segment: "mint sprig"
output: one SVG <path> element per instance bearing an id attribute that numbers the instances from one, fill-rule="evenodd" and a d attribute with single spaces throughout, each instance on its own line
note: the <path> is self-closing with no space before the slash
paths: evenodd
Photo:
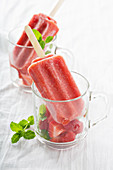
<path id="1" fill-rule="evenodd" d="M 24 119 L 22 120 L 18 123 L 21 127 L 22 125 L 22 128 L 26 128 L 25 127 L 28 123 L 28 121 Z"/>
<path id="2" fill-rule="evenodd" d="M 48 43 L 52 41 L 53 40 L 53 36 L 48 36 L 45 41 L 45 43 Z"/>
<path id="3" fill-rule="evenodd" d="M 46 111 L 46 106 L 43 104 L 41 104 L 39 108 L 39 112 L 40 116 L 45 115 Z"/>
<path id="4" fill-rule="evenodd" d="M 10 127 L 12 131 L 17 132 L 21 131 L 22 130 L 22 126 L 14 122 L 11 122 Z"/>
<path id="5" fill-rule="evenodd" d="M 42 38 L 42 36 L 40 32 L 35 29 L 32 29 L 32 30 L 40 45 L 43 50 L 44 50 L 46 44 L 51 42 L 53 40 L 53 36 L 48 36 L 45 40 L 45 42 Z M 49 54 L 51 52 L 50 50 Z"/>
<path id="6" fill-rule="evenodd" d="M 49 50 L 48 49 L 45 53 L 46 56 L 48 54 L 52 52 Z"/>
<path id="7" fill-rule="evenodd" d="M 26 139 L 32 139 L 36 136 L 34 131 L 30 130 L 25 130 L 31 127 L 30 126 L 34 124 L 34 118 L 35 117 L 31 116 L 26 120 L 24 119 L 22 120 L 18 123 L 12 122 L 10 123 L 10 127 L 12 131 L 17 132 L 12 136 L 11 141 L 13 143 L 14 143 L 18 142 L 21 137 L 24 137 Z"/>
<path id="8" fill-rule="evenodd" d="M 38 41 L 41 41 L 42 40 L 42 36 L 40 32 L 35 29 L 32 29 L 33 32 Z"/>
<path id="9" fill-rule="evenodd" d="M 45 47 L 45 42 L 42 40 L 39 42 L 42 49 L 46 48 Z"/>
<path id="10" fill-rule="evenodd" d="M 20 133 L 16 133 L 12 136 L 11 141 L 13 143 L 17 143 L 21 137 L 21 134 Z"/>
<path id="11" fill-rule="evenodd" d="M 47 111 L 46 106 L 45 104 L 41 104 L 39 108 L 39 111 L 37 125 L 37 129 L 36 133 L 43 138 L 47 140 L 50 140 L 51 139 L 49 135 L 48 130 L 44 129 L 40 129 L 39 123 L 41 119 L 41 121 L 43 121 L 47 119 L 46 112 Z"/>
<path id="12" fill-rule="evenodd" d="M 27 130 L 23 135 L 24 138 L 27 139 L 33 139 L 35 137 L 35 133 L 31 130 Z"/>
<path id="13" fill-rule="evenodd" d="M 46 107 L 43 103 L 41 106 L 40 104 L 39 111 L 39 119 L 43 121 L 48 118 L 45 116 L 46 111 Z"/>
<path id="14" fill-rule="evenodd" d="M 29 116 L 27 120 L 29 121 L 29 125 L 33 125 L 34 123 L 34 116 L 30 116 L 30 118 Z"/>

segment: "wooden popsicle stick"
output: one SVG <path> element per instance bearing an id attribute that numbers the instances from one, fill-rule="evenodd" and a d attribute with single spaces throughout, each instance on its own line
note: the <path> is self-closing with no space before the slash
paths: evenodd
<path id="1" fill-rule="evenodd" d="M 41 47 L 34 34 L 31 28 L 29 27 L 31 26 L 26 25 L 25 27 L 25 31 L 30 41 L 34 48 L 34 49 L 36 52 L 38 56 L 39 57 L 43 57 L 41 58 L 45 57 L 45 54 Z"/>
<path id="2" fill-rule="evenodd" d="M 54 17 L 54 16 L 64 1 L 65 0 L 59 0 L 55 6 L 50 13 L 49 17 L 50 15 L 50 17 Z"/>

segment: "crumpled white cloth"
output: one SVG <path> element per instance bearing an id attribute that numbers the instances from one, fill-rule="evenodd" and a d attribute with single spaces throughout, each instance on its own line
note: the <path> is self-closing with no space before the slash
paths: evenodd
<path id="1" fill-rule="evenodd" d="M 0 66 L 0 170 L 29 170 L 33 169 L 44 170 L 82 170 L 109 170 L 113 169 L 113 113 L 113 52 L 113 24 L 112 20 L 113 16 L 113 2 L 109 0 L 104 0 L 102 1 L 98 0 L 92 1 L 88 0 L 84 1 L 78 1 L 66 0 L 58 12 L 55 17 L 58 23 L 60 30 L 57 39 L 58 45 L 69 49 L 74 53 L 75 61 L 72 69 L 84 75 L 89 81 L 92 89 L 96 89 L 98 91 L 102 91 L 107 93 L 110 101 L 110 109 L 108 118 L 93 128 L 89 130 L 88 136 L 81 146 L 64 151 L 59 151 L 48 148 L 35 139 L 29 141 L 22 139 L 15 145 L 11 145 L 11 137 L 13 133 L 10 129 L 10 122 L 13 121 L 17 122 L 33 114 L 33 106 L 32 95 L 24 92 L 20 89 L 14 86 L 10 80 L 10 74 L 8 52 L 8 46 L 7 35 L 9 30 L 23 22 L 27 23 L 34 13 L 42 12 L 48 14 L 56 1 L 48 0 L 50 1 L 42 0 L 32 0 L 34 1 L 22 0 L 16 1 L 10 0 L 0 0 Z"/>

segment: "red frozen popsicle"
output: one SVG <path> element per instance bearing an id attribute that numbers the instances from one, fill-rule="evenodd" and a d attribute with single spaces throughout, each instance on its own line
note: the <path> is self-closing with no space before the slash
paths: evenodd
<path id="1" fill-rule="evenodd" d="M 29 68 L 29 73 L 35 83 L 35 84 L 39 91 L 42 96 L 42 97 L 46 98 L 50 100 L 58 101 L 60 100 L 61 101 L 73 99 L 78 97 L 81 96 L 80 92 L 64 60 L 62 56 L 55 55 L 51 56 L 49 55 L 48 57 L 37 60 L 32 63 Z M 82 99 L 79 99 L 79 100 L 64 102 L 47 102 L 47 106 L 49 110 L 55 121 L 62 124 L 66 124 L 78 117 L 82 115 L 82 111 L 83 109 L 84 103 Z"/>
<path id="2" fill-rule="evenodd" d="M 44 40 L 49 36 L 53 36 L 54 37 L 57 33 L 59 29 L 58 29 L 56 21 L 48 16 L 41 13 L 40 14 L 34 15 L 33 16 L 28 25 L 33 29 L 35 29 L 39 31 L 41 33 Z M 17 69 L 21 69 L 25 67 L 27 61 L 29 60 L 29 64 L 31 62 L 33 58 L 35 58 L 34 50 L 33 48 L 29 48 L 29 49 L 25 47 L 26 48 L 16 46 L 14 49 L 13 54 L 13 64 Z M 21 36 L 17 43 L 19 45 L 25 46 L 29 47 L 27 46 L 32 46 L 30 41 L 29 41 L 28 37 L 25 32 L 26 31 L 24 31 Z"/>
<path id="3" fill-rule="evenodd" d="M 14 50 L 13 51 L 13 57 L 11 61 L 11 66 L 18 70 L 19 79 L 20 77 L 22 80 L 24 85 L 30 86 L 32 82 L 32 80 L 28 73 L 27 69 L 30 64 L 31 64 L 32 60 L 38 57 L 35 51 L 32 47 L 32 45 L 28 38 L 28 37 L 25 32 L 24 30 L 20 38 L 16 44 L 21 46 L 15 46 Z M 57 33 L 59 29 L 58 29 L 56 21 L 48 16 L 41 13 L 39 14 L 33 15 L 33 16 L 28 25 L 33 29 L 35 29 L 39 31 L 42 35 L 44 41 L 48 36 L 52 36 L 54 37 Z"/>

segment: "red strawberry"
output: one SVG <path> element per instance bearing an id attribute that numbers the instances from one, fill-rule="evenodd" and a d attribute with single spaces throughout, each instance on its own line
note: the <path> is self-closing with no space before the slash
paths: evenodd
<path id="1" fill-rule="evenodd" d="M 53 120 L 54 121 L 50 121 L 49 124 L 49 131 L 48 129 L 49 135 L 52 139 L 53 138 L 61 134 L 61 133 L 65 132 L 65 130 L 63 126 L 64 125 L 62 125 L 58 123 Z"/>
<path id="2" fill-rule="evenodd" d="M 76 134 L 81 133 L 83 130 L 83 123 L 77 119 L 76 119 L 74 120 L 73 120 L 66 125 L 64 126 L 66 130 L 72 131 Z"/>
<path id="3" fill-rule="evenodd" d="M 48 130 L 49 124 L 48 125 L 48 120 L 46 118 L 44 121 L 40 120 L 39 123 L 39 127 L 41 131 L 43 129 Z"/>
<path id="4" fill-rule="evenodd" d="M 55 142 L 70 142 L 74 140 L 75 140 L 75 135 L 76 137 L 75 133 L 72 132 L 72 131 L 69 131 L 65 132 L 54 138 L 50 139 L 50 141 Z"/>

